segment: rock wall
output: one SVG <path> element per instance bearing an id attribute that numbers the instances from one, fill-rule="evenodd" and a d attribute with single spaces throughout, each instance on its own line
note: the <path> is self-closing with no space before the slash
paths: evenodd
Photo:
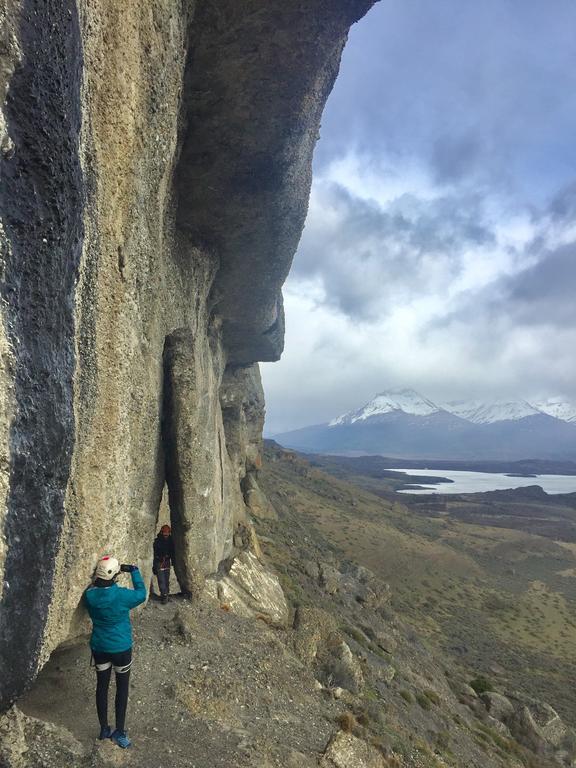
<path id="1" fill-rule="evenodd" d="M 0 711 L 17 698 L 55 648 L 86 629 L 81 597 L 99 555 L 110 550 L 123 561 L 137 561 L 149 578 L 152 545 L 163 486 L 167 483 L 183 588 L 197 594 L 207 577 L 235 552 L 234 533 L 245 521 L 259 463 L 263 400 L 256 362 L 277 359 L 282 352 L 283 318 L 280 292 L 303 226 L 310 183 L 310 163 L 323 105 L 334 80 L 349 26 L 368 10 L 374 0 L 148 0 L 0 0 L 0 174 L 1 312 L 0 335 Z"/>

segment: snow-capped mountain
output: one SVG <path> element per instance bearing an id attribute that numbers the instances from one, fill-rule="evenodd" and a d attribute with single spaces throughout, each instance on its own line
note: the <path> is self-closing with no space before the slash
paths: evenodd
<path id="1" fill-rule="evenodd" d="M 522 400 L 516 401 L 502 400 L 484 402 L 480 401 L 451 401 L 444 404 L 443 408 L 454 415 L 476 424 L 486 424 L 509 420 L 512 421 L 521 419 L 541 413 L 539 409 Z"/>
<path id="2" fill-rule="evenodd" d="M 531 403 L 525 400 L 498 399 L 494 400 L 458 400 L 436 403 L 412 389 L 401 388 L 387 390 L 379 394 L 360 409 L 348 412 L 332 420 L 328 426 L 336 426 L 364 421 L 393 412 L 398 412 L 418 416 L 426 416 L 444 411 L 475 424 L 488 424 L 506 421 L 515 421 L 540 414 L 544 414 L 563 421 L 576 424 L 576 404 L 560 398 L 551 398 Z"/>
<path id="3" fill-rule="evenodd" d="M 558 397 L 550 397 L 545 400 L 534 402 L 533 406 L 541 412 L 549 415 L 553 417 L 569 423 L 576 423 L 576 404 Z"/>
<path id="4" fill-rule="evenodd" d="M 438 412 L 440 408 L 431 401 L 423 397 L 412 389 L 392 389 L 379 394 L 363 407 L 357 410 L 343 414 L 330 422 L 328 426 L 335 426 L 345 424 L 351 424 L 396 411 L 412 415 L 423 416 Z"/>
<path id="5" fill-rule="evenodd" d="M 436 403 L 411 389 L 391 389 L 380 393 L 360 409 L 350 411 L 326 423 L 274 436 L 282 445 L 298 449 L 331 453 L 359 452 L 380 454 L 391 457 L 412 458 L 516 460 L 531 459 L 576 460 L 576 406 L 560 398 L 552 398 L 531 403 L 521 400 L 452 401 L 448 403 Z"/>

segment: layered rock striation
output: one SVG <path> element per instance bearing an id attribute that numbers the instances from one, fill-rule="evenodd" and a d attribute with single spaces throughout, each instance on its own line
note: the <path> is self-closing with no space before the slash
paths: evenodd
<path id="1" fill-rule="evenodd" d="M 264 404 L 256 362 L 280 357 L 283 340 L 282 286 L 302 229 L 309 191 L 311 159 L 323 105 L 333 83 L 349 26 L 366 12 L 374 0 L 149 0 L 4 0 L 0 6 L 0 160 L 1 274 L 0 374 L 0 711 L 18 697 L 56 647 L 82 634 L 86 623 L 80 600 L 99 555 L 110 550 L 123 561 L 136 561 L 150 577 L 151 549 L 163 487 L 168 484 L 171 516 L 177 540 L 179 580 L 193 594 L 202 591 L 204 580 L 238 552 L 238 535 L 248 521 L 250 499 L 259 497 L 257 483 Z"/>

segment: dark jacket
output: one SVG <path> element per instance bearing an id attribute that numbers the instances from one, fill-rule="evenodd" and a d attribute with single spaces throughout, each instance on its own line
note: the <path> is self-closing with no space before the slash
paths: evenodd
<path id="1" fill-rule="evenodd" d="M 154 542 L 154 548 L 153 569 L 155 574 L 159 570 L 165 570 L 169 569 L 174 560 L 174 543 L 171 535 L 165 538 L 160 532 Z"/>
<path id="2" fill-rule="evenodd" d="M 90 644 L 92 650 L 101 652 L 118 653 L 132 648 L 132 635 L 129 611 L 146 600 L 146 588 L 138 568 L 131 573 L 133 589 L 128 589 L 113 583 L 106 587 L 91 587 L 86 590 L 84 597 L 89 614 L 93 624 L 93 629 Z"/>

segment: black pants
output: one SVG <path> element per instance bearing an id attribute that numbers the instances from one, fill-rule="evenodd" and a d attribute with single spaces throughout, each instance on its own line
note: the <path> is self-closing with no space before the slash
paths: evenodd
<path id="1" fill-rule="evenodd" d="M 112 668 L 114 666 L 116 681 L 115 712 L 117 730 L 124 731 L 129 689 L 130 670 L 132 662 L 132 648 L 119 653 L 113 653 L 93 652 L 93 656 L 96 667 L 97 678 L 96 697 L 96 704 L 100 727 L 108 726 L 108 692 Z"/>
<path id="2" fill-rule="evenodd" d="M 160 596 L 168 596 L 170 592 L 170 569 L 159 569 L 157 572 L 157 577 L 158 585 L 160 592 Z"/>

